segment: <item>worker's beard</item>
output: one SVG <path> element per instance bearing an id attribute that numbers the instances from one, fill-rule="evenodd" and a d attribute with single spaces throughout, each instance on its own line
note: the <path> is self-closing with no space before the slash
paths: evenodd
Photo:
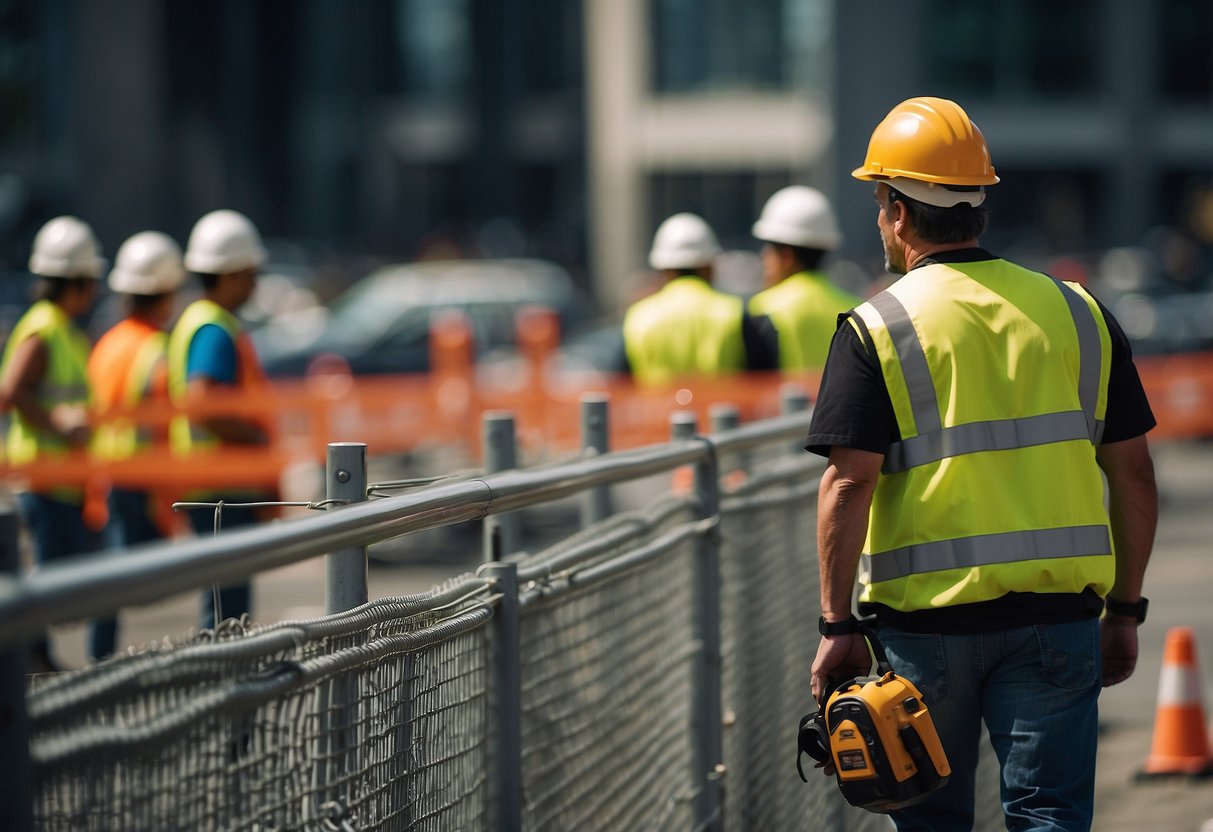
<path id="1" fill-rule="evenodd" d="M 900 247 L 892 245 L 892 241 L 887 239 L 885 231 L 882 229 L 880 234 L 885 257 L 885 262 L 884 264 L 886 271 L 892 274 L 904 275 L 907 271 L 903 252 Z"/>

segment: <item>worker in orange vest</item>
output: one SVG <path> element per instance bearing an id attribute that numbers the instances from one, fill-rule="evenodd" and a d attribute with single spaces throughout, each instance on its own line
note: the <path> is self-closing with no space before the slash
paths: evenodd
<path id="1" fill-rule="evenodd" d="M 168 337 L 164 329 L 172 318 L 176 293 L 186 279 L 181 249 L 171 237 L 156 231 L 144 231 L 129 238 L 121 247 L 107 281 L 111 290 L 127 297 L 129 315 L 104 334 L 93 349 L 87 367 L 97 419 L 92 448 L 97 457 L 104 460 L 128 459 L 147 447 L 155 437 L 153 428 L 121 413 L 149 401 L 167 401 L 166 360 Z M 156 518 L 154 495 L 147 489 L 124 486 L 113 488 L 108 498 L 109 516 L 105 529 L 105 542 L 109 548 L 122 548 L 163 538 L 164 532 Z M 94 619 L 90 635 L 90 652 L 97 660 L 114 653 L 117 635 L 117 617 Z"/>

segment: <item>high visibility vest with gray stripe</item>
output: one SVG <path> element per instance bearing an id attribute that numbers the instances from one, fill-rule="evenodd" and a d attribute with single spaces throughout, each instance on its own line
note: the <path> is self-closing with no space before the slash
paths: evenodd
<path id="1" fill-rule="evenodd" d="M 670 281 L 659 291 L 633 304 L 626 313 L 623 325 L 624 344 L 633 377 L 641 384 L 663 384 L 684 376 L 717 376 L 740 372 L 745 369 L 747 356 L 742 332 L 743 304 L 741 299 L 716 290 L 703 279 L 693 276 L 682 276 Z"/>
<path id="2" fill-rule="evenodd" d="M 884 292 L 854 310 L 850 324 L 874 346 L 895 413 L 899 438 L 888 450 L 875 492 L 860 571 L 861 600 L 909 611 L 992 600 L 1009 592 L 1076 593 L 1089 587 L 1104 596 L 1113 583 L 1115 566 L 1102 478 L 1095 457 L 1105 415 L 1111 346 L 1109 331 L 1097 304 L 1083 289 L 998 259 L 973 263 L 931 264 L 913 270 Z"/>
<path id="3" fill-rule="evenodd" d="M 40 337 L 46 345 L 46 370 L 36 392 L 39 403 L 48 412 L 59 406 L 86 406 L 90 398 L 86 371 L 89 349 L 88 339 L 57 303 L 47 300 L 41 300 L 32 305 L 14 327 L 5 349 L 0 373 L 7 375 L 17 346 L 32 336 Z M 60 437 L 47 432 L 29 422 L 16 409 L 12 409 L 6 447 L 8 463 L 25 464 L 41 457 L 61 455 L 67 452 L 67 445 Z"/>
<path id="4" fill-rule="evenodd" d="M 235 316 L 211 300 L 199 299 L 187 306 L 180 316 L 169 337 L 167 352 L 167 383 L 170 400 L 176 405 L 184 405 L 187 400 L 189 347 L 194 337 L 203 326 L 216 325 L 223 329 L 235 343 L 241 332 L 240 324 Z M 199 423 L 193 422 L 183 415 L 173 417 L 170 426 L 170 446 L 174 452 L 183 454 L 202 449 L 215 447 L 220 444 L 218 438 Z"/>

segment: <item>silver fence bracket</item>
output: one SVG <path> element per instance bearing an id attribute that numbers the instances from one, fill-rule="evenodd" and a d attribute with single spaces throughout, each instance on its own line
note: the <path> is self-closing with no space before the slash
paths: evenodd
<path id="1" fill-rule="evenodd" d="M 34 829 L 33 812 L 34 792 L 29 742 L 29 728 L 26 709 L 26 675 L 28 671 L 28 643 L 16 642 L 0 650 L 0 782 L 5 785 L 0 791 L 0 814 L 4 828 L 19 832 L 30 832 Z M 18 539 L 19 520 L 14 506 L 0 507 L 0 574 L 17 577 L 21 569 Z"/>
<path id="2" fill-rule="evenodd" d="M 482 567 L 482 573 L 496 580 L 495 592 L 501 595 L 493 615 L 489 692 L 490 718 L 496 723 L 490 732 L 489 761 L 487 768 L 490 814 L 488 828 L 505 832 L 522 832 L 522 752 L 521 661 L 517 566 L 514 562 L 498 562 Z"/>
<path id="3" fill-rule="evenodd" d="M 487 475 L 517 468 L 517 449 L 514 414 L 504 411 L 486 411 L 482 418 L 483 467 Z M 486 515 L 483 522 L 483 558 L 485 562 L 491 562 L 520 551 L 520 518 L 516 512 Z"/>
<path id="4" fill-rule="evenodd" d="M 367 444 L 355 442 L 335 442 L 327 445 L 326 496 L 329 501 L 328 510 L 367 500 Z M 368 600 L 367 549 L 363 546 L 332 553 L 326 556 L 326 615 L 342 612 L 365 604 Z"/>
<path id="5" fill-rule="evenodd" d="M 692 782 L 695 788 L 694 808 L 696 829 L 719 832 L 722 825 L 722 788 L 717 771 L 723 759 L 720 551 L 718 531 L 713 530 L 697 538 L 694 561 L 692 633 L 703 649 L 694 658 L 691 710 L 692 716 Z M 698 502 L 698 516 L 703 519 L 719 517 L 720 488 L 717 455 L 709 439 L 702 438 L 712 451 L 694 467 L 693 489 Z M 695 413 L 677 412 L 671 415 L 672 437 L 677 440 L 694 437 L 697 423 Z"/>
<path id="6" fill-rule="evenodd" d="M 583 450 L 601 454 L 609 451 L 609 397 L 600 393 L 585 393 L 580 397 L 581 431 L 581 442 Z M 610 486 L 597 486 L 587 490 L 582 498 L 580 515 L 581 527 L 585 528 L 610 516 L 613 511 Z"/>

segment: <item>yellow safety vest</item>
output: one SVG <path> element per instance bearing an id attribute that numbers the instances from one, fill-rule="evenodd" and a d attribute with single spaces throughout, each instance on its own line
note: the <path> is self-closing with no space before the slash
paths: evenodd
<path id="1" fill-rule="evenodd" d="M 97 409 L 103 413 L 117 407 L 131 408 L 150 398 L 154 392 L 152 388 L 157 365 L 166 356 L 168 336 L 150 324 L 134 318 L 128 318 L 109 330 L 95 346 L 89 360 L 88 371 Z M 100 458 L 113 460 L 129 458 L 150 441 L 149 431 L 126 418 L 112 417 L 98 425 L 93 437 L 92 450 Z"/>
<path id="2" fill-rule="evenodd" d="M 658 292 L 633 304 L 626 313 L 623 325 L 625 348 L 633 377 L 642 384 L 660 384 L 685 376 L 713 376 L 744 371 L 746 364 L 746 355 L 741 326 L 744 308 L 740 299 L 715 290 L 704 280 L 691 274 L 670 281 Z"/>
<path id="3" fill-rule="evenodd" d="M 997 259 L 981 262 L 926 265 L 916 269 L 852 313 L 852 327 L 871 338 L 893 406 L 900 438 L 888 450 L 876 488 L 860 570 L 861 602 L 874 602 L 905 612 L 992 600 L 1011 592 L 1078 593 L 1089 587 L 1103 597 L 1114 582 L 1115 566 L 1103 481 L 1094 454 L 1102 432 L 1110 367 L 1111 342 L 1107 326 L 1094 299 L 1081 288 Z"/>
<path id="4" fill-rule="evenodd" d="M 242 331 L 238 319 L 227 310 L 210 300 L 200 299 L 190 304 L 181 315 L 169 338 L 167 364 L 167 382 L 170 399 L 174 404 L 181 406 L 185 404 L 188 384 L 188 356 L 190 344 L 199 329 L 206 325 L 218 325 L 237 343 Z M 175 453 L 186 454 L 199 449 L 218 446 L 219 439 L 201 425 L 190 421 L 185 415 L 174 417 L 170 424 L 170 446 Z M 238 378 L 241 368 L 237 367 Z"/>
<path id="5" fill-rule="evenodd" d="M 834 286 L 823 273 L 805 271 L 792 275 L 752 297 L 749 303 L 750 314 L 769 316 L 779 335 L 781 369 L 791 371 L 820 371 L 824 366 L 830 343 L 837 326 L 838 315 L 860 304 L 862 299 Z"/>
<path id="6" fill-rule="evenodd" d="M 89 352 L 89 340 L 57 303 L 47 300 L 41 300 L 32 305 L 15 326 L 6 345 L 0 369 L 0 374 L 7 375 L 17 347 L 31 336 L 43 339 L 47 349 L 47 365 L 45 374 L 37 389 L 39 404 L 48 411 L 63 405 L 86 406 L 90 398 L 86 369 Z M 39 458 L 58 457 L 67 454 L 68 446 L 59 436 L 48 433 L 31 424 L 14 408 L 10 413 L 10 423 L 6 442 L 7 462 L 17 465 L 28 464 Z M 50 490 L 50 496 L 69 502 L 79 502 L 82 495 L 81 488 L 63 487 Z"/>

